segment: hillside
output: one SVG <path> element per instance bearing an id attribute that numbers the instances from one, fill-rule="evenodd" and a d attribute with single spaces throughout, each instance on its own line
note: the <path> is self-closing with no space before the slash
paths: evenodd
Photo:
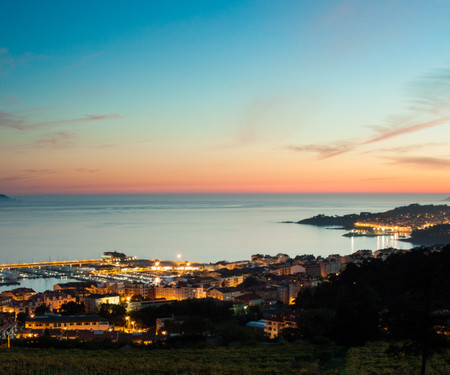
<path id="1" fill-rule="evenodd" d="M 319 226 L 339 226 L 345 229 L 355 229 L 355 223 L 376 223 L 380 225 L 399 226 L 410 226 L 413 230 L 418 228 L 425 224 L 445 224 L 450 218 L 450 207 L 447 205 L 427 205 L 411 204 L 411 205 L 399 207 L 383 212 L 378 213 L 362 212 L 358 214 L 349 214 L 341 216 L 329 216 L 322 214 L 295 222 L 298 224 L 305 224 Z"/>

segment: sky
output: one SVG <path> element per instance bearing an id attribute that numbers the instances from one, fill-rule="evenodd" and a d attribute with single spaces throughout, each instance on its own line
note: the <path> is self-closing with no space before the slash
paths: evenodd
<path id="1" fill-rule="evenodd" d="M 166 193 L 437 192 L 450 193 L 450 0 L 384 0 L 376 1 L 328 0 L 156 1 L 0 1 L 0 192 L 13 196 L 28 194 Z"/>

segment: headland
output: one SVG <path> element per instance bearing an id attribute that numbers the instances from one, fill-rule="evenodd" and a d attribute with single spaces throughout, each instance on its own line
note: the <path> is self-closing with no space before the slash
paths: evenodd
<path id="1" fill-rule="evenodd" d="M 381 213 L 362 212 L 358 214 L 350 214 L 339 216 L 329 216 L 322 214 L 296 222 L 288 221 L 284 223 L 307 224 L 322 227 L 330 227 L 330 229 L 343 229 L 348 231 L 344 236 L 352 237 L 361 236 L 372 236 L 395 235 L 402 237 L 402 240 L 419 244 L 446 243 L 450 233 L 450 207 L 447 205 L 431 205 L 409 204 L 411 205 L 399 207 Z"/>

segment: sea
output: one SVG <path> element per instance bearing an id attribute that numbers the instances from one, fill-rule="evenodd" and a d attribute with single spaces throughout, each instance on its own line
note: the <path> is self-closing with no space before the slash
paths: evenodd
<path id="1" fill-rule="evenodd" d="M 100 258 L 105 251 L 119 251 L 138 258 L 203 262 L 231 261 L 248 259 L 255 253 L 270 254 L 285 253 L 289 255 L 308 254 L 326 256 L 332 254 L 349 254 L 360 249 L 374 250 L 387 247 L 408 248 L 412 246 L 393 237 L 342 237 L 345 231 L 298 224 L 286 224 L 282 221 L 296 221 L 319 214 L 340 215 L 365 211 L 378 212 L 414 203 L 427 204 L 445 204 L 446 194 L 259 194 L 209 195 L 42 195 L 13 197 L 21 201 L 16 205 L 0 205 L 0 263 L 13 263 Z"/>
<path id="2" fill-rule="evenodd" d="M 256 253 L 273 255 L 284 253 L 292 256 L 307 254 L 326 257 L 331 254 L 347 255 L 361 249 L 375 250 L 388 247 L 410 248 L 415 245 L 401 241 L 396 236 L 364 237 L 344 237 L 345 231 L 331 228 L 322 228 L 309 225 L 287 224 L 283 221 L 298 221 L 318 214 L 335 215 L 364 212 L 379 212 L 414 203 L 425 204 L 445 204 L 446 194 L 244 194 L 222 195 L 213 194 L 179 195 L 51 195 L 13 196 L 20 201 L 14 204 L 0 205 L 0 264 L 47 261 L 98 259 L 107 251 L 118 251 L 142 259 L 181 260 L 197 262 L 207 262 L 246 260 Z M 39 282 L 38 289 L 46 288 L 51 281 L 29 281 L 31 286 Z"/>

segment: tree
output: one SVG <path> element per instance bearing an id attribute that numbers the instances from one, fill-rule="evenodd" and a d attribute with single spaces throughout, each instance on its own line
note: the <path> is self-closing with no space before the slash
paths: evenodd
<path id="1" fill-rule="evenodd" d="M 213 326 L 211 320 L 197 316 L 191 316 L 186 319 L 183 324 L 182 327 L 184 334 L 189 335 L 203 335 L 212 330 Z"/>
<path id="2" fill-rule="evenodd" d="M 36 308 L 35 311 L 35 315 L 43 315 L 47 312 L 50 312 L 50 310 L 48 306 L 44 304 L 42 304 Z"/>
<path id="3" fill-rule="evenodd" d="M 379 312 L 381 308 L 380 299 L 375 290 L 369 287 L 356 288 L 352 291 L 341 287 L 340 290 L 341 295 L 338 298 L 334 323 L 334 338 L 337 343 L 350 346 L 363 345 L 365 342 L 377 339 L 379 335 L 379 327 L 380 319 Z"/>
<path id="4" fill-rule="evenodd" d="M 138 302 L 143 300 L 144 299 L 142 295 L 140 294 L 135 294 L 131 296 L 130 301 L 133 302 Z"/>
<path id="5" fill-rule="evenodd" d="M 182 324 L 176 321 L 172 320 L 166 320 L 164 323 L 163 330 L 170 334 L 181 334 L 182 332 Z"/>
<path id="6" fill-rule="evenodd" d="M 18 324 L 18 325 L 23 327 L 25 325 L 25 321 L 29 316 L 28 314 L 24 312 L 19 312 L 16 317 L 16 321 Z"/>
<path id="7" fill-rule="evenodd" d="M 63 304 L 59 310 L 60 313 L 64 315 L 68 315 L 81 314 L 86 312 L 85 309 L 84 303 L 78 303 L 71 301 L 70 302 Z"/>
<path id="8" fill-rule="evenodd" d="M 114 324 L 114 325 L 123 326 L 125 323 L 125 317 L 126 311 L 125 307 L 121 304 L 115 304 L 103 303 L 99 305 L 98 314 Z"/>
<path id="9" fill-rule="evenodd" d="M 285 327 L 287 328 L 282 329 L 280 333 L 280 337 L 289 342 L 293 342 L 301 338 L 301 334 L 298 328 L 289 327 Z"/>
<path id="10" fill-rule="evenodd" d="M 385 317 L 385 323 L 392 337 L 404 341 L 403 345 L 398 349 L 406 354 L 421 355 L 421 375 L 425 375 L 427 362 L 433 354 L 443 351 L 448 344 L 448 340 L 436 330 L 436 326 L 445 325 L 444 316 L 438 314 L 439 310 L 449 308 L 448 271 L 448 266 L 450 247 L 446 246 L 441 256 L 426 253 L 426 251 L 417 251 L 404 259 L 408 268 L 415 271 L 405 282 L 405 290 L 390 304 Z"/>
<path id="11" fill-rule="evenodd" d="M 334 318 L 334 310 L 318 309 L 306 310 L 300 313 L 297 324 L 300 337 L 308 341 L 315 343 L 320 343 L 331 338 L 333 330 Z"/>

